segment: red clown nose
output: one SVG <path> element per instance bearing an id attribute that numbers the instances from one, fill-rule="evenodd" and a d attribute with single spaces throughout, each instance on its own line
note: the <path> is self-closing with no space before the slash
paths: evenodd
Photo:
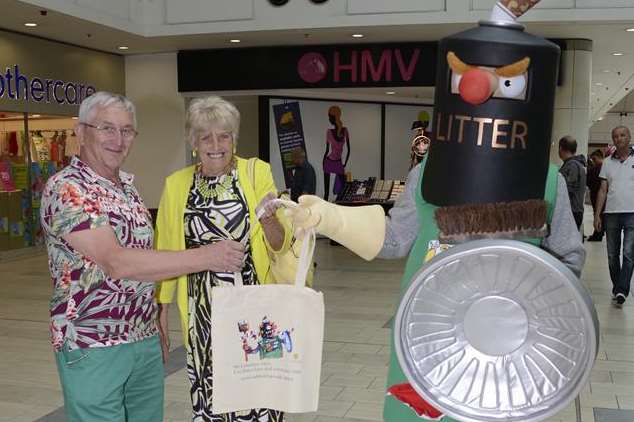
<path id="1" fill-rule="evenodd" d="M 486 101 L 495 91 L 497 84 L 497 79 L 491 72 L 477 68 L 473 68 L 464 73 L 461 78 L 459 85 L 459 92 L 464 101 L 473 105 L 479 105 Z"/>

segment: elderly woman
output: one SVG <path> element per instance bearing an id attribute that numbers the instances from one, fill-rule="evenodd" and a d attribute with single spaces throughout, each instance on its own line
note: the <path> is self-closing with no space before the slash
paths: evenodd
<path id="1" fill-rule="evenodd" d="M 248 174 L 248 161 L 235 155 L 240 121 L 240 115 L 234 105 L 218 97 L 212 96 L 191 101 L 186 118 L 186 136 L 201 163 L 177 171 L 167 178 L 159 209 L 157 221 L 157 249 L 180 250 L 194 248 L 209 244 L 217 244 L 219 254 L 227 266 L 220 271 L 204 271 L 165 281 L 161 284 L 157 295 L 161 308 L 159 321 L 165 355 L 169 346 L 167 321 L 168 307 L 176 288 L 183 334 L 187 352 L 187 370 L 190 381 L 194 421 L 282 421 L 282 412 L 268 409 L 254 409 L 228 414 L 212 414 L 211 293 L 213 287 L 233 286 L 235 276 L 241 276 L 245 285 L 266 283 L 271 279 L 267 249 L 275 253 L 287 249 L 292 233 L 284 224 L 285 218 L 282 210 L 278 211 L 271 201 L 277 195 L 269 164 L 256 160 L 253 181 Z"/>

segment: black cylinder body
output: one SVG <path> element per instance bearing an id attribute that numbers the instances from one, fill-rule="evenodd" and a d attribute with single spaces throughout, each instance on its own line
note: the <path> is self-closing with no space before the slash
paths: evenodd
<path id="1" fill-rule="evenodd" d="M 560 49 L 556 44 L 524 32 L 521 25 L 499 25 L 482 21 L 478 27 L 442 39 L 439 44 L 432 140 L 424 174 L 422 193 L 427 202 L 440 206 L 480 203 L 503 202 L 543 198 L 548 167 L 555 93 L 558 72 Z M 479 105 L 468 104 L 460 95 L 451 92 L 451 71 L 446 57 L 450 50 L 466 65 L 491 68 L 499 68 L 519 61 L 526 57 L 531 60 L 526 72 L 525 99 L 515 99 L 491 97 Z"/>

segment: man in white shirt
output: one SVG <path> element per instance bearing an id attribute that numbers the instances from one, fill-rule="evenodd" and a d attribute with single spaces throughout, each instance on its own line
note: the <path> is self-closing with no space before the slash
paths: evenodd
<path id="1" fill-rule="evenodd" d="M 598 232 L 605 224 L 609 269 L 611 280 L 613 284 L 613 300 L 618 307 L 622 306 L 629 294 L 634 265 L 634 151 L 630 145 L 631 135 L 629 128 L 622 126 L 617 126 L 612 131 L 612 137 L 616 150 L 610 157 L 605 159 L 599 176 L 601 180 L 601 186 L 598 193 L 594 219 L 594 227 Z M 622 232 L 623 234 L 623 259 L 622 266 L 620 261 Z M 605 203 L 604 221 L 601 220 L 601 209 Z"/>

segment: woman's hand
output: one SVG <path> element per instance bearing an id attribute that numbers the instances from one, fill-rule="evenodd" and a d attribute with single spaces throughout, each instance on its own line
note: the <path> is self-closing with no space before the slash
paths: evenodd
<path id="1" fill-rule="evenodd" d="M 165 365 L 168 361 L 169 355 L 170 343 L 168 327 L 168 314 L 169 304 L 158 304 L 158 325 L 160 340 L 163 361 Z"/>
<path id="2" fill-rule="evenodd" d="M 256 208 L 256 215 L 259 221 L 265 220 L 269 220 L 275 217 L 275 213 L 281 205 L 276 201 L 275 202 L 276 196 L 272 192 L 268 192 L 262 199 Z"/>

